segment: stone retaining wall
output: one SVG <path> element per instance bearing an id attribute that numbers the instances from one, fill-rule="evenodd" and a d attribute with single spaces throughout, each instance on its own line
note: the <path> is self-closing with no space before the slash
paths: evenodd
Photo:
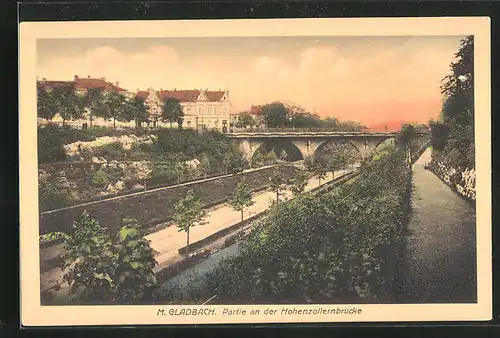
<path id="1" fill-rule="evenodd" d="M 429 164 L 428 169 L 441 179 L 445 183 L 453 189 L 457 193 L 468 200 L 475 201 L 476 195 L 475 186 L 476 174 L 474 168 L 470 169 L 466 169 L 462 171 L 447 166 L 443 163 L 433 158 Z"/>
<path id="2" fill-rule="evenodd" d="M 239 182 L 244 178 L 252 190 L 263 189 L 269 185 L 268 178 L 274 168 L 265 168 L 265 169 L 198 182 L 172 187 L 168 187 L 110 199 L 61 209 L 42 213 L 39 218 L 39 226 L 40 234 L 57 231 L 64 232 L 70 231 L 72 223 L 80 218 L 84 210 L 88 211 L 92 217 L 108 228 L 111 233 L 115 233 L 121 225 L 122 218 L 135 218 L 146 228 L 170 220 L 174 204 L 191 189 L 200 195 L 207 206 L 225 202 Z M 280 168 L 287 178 L 291 178 L 297 169 L 292 166 L 284 166 Z"/>

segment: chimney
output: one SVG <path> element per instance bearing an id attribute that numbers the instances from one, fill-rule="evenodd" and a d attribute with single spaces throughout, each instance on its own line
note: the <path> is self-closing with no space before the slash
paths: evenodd
<path id="1" fill-rule="evenodd" d="M 42 81 L 47 81 L 47 79 L 46 78 L 42 78 Z"/>
<path id="2" fill-rule="evenodd" d="M 118 87 L 119 86 L 119 82 L 118 81 L 114 84 Z"/>
<path id="3" fill-rule="evenodd" d="M 104 77 L 99 78 L 103 81 L 105 81 L 107 79 Z"/>
<path id="4" fill-rule="evenodd" d="M 78 80 L 78 78 L 79 80 L 78 75 L 74 75 L 74 80 Z"/>
<path id="5" fill-rule="evenodd" d="M 88 76 L 89 80 L 91 78 L 89 74 Z"/>

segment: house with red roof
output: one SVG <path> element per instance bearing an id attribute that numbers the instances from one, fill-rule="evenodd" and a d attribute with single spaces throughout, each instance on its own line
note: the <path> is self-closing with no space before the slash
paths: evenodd
<path id="1" fill-rule="evenodd" d="M 46 90 L 51 91 L 56 88 L 67 87 L 72 87 L 78 95 L 85 95 L 89 89 L 93 89 L 97 88 L 102 90 L 104 94 L 112 92 L 116 92 L 128 97 L 133 97 L 134 94 L 119 86 L 119 82 L 110 82 L 104 77 L 97 78 L 87 77 L 79 77 L 78 75 L 74 75 L 73 81 L 55 81 L 42 78 L 40 81 L 37 77 L 37 84 Z M 95 117 L 93 119 L 93 125 L 111 125 L 110 121 L 105 120 L 101 118 Z M 66 122 L 69 124 L 81 125 L 88 121 L 84 119 L 70 122 Z M 54 122 L 62 122 L 62 118 L 58 114 L 51 120 Z M 133 122 L 126 125 L 133 126 Z M 86 109 L 87 113 L 88 115 L 88 109 Z M 118 123 L 123 125 L 125 123 Z"/>
<path id="2" fill-rule="evenodd" d="M 150 87 L 148 90 L 142 91 L 138 90 L 135 97 L 144 101 L 148 109 L 150 120 L 157 124 L 161 124 L 160 118 L 164 101 L 169 98 L 177 99 L 182 106 L 184 115 L 183 126 L 187 128 L 215 130 L 225 132 L 229 127 L 231 104 L 228 90 L 203 90 L 199 89 L 187 90 L 162 90 L 164 89 L 156 90 Z"/>

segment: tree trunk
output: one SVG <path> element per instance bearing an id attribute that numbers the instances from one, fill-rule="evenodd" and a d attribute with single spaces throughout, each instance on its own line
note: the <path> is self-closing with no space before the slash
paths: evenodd
<path id="1" fill-rule="evenodd" d="M 89 117 L 89 123 L 90 127 L 92 127 L 93 117 L 92 110 L 90 110 Z"/>
<path id="2" fill-rule="evenodd" d="M 172 128 L 172 121 L 170 121 L 170 128 Z"/>
<path id="3" fill-rule="evenodd" d="M 116 130 L 116 119 L 117 118 L 113 117 L 113 126 Z"/>
<path id="4" fill-rule="evenodd" d="M 186 257 L 190 257 L 188 256 L 189 254 L 189 228 L 188 226 L 186 231 L 187 235 L 187 239 L 186 252 Z"/>
<path id="5" fill-rule="evenodd" d="M 279 202 L 279 190 L 276 190 L 276 199 L 278 205 Z"/>
<path id="6" fill-rule="evenodd" d="M 241 220 L 243 223 L 244 217 L 244 212 L 242 208 L 241 213 Z"/>

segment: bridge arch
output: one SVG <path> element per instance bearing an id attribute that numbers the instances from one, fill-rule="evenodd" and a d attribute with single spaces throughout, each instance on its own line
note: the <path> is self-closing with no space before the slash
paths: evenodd
<path id="1" fill-rule="evenodd" d="M 270 158 L 270 157 L 274 156 L 275 158 L 280 159 L 287 161 L 294 161 L 303 160 L 303 155 L 299 148 L 289 139 L 270 139 L 264 141 L 255 149 L 251 155 L 251 162 L 256 164 L 260 160 L 265 160 L 266 156 Z"/>
<path id="2" fill-rule="evenodd" d="M 359 146 L 349 140 L 343 139 L 329 139 L 321 143 L 312 154 L 312 158 L 314 161 L 323 159 L 327 160 L 329 156 L 339 152 L 347 152 L 350 156 L 355 158 L 361 160 L 363 156 L 363 153 Z"/>

